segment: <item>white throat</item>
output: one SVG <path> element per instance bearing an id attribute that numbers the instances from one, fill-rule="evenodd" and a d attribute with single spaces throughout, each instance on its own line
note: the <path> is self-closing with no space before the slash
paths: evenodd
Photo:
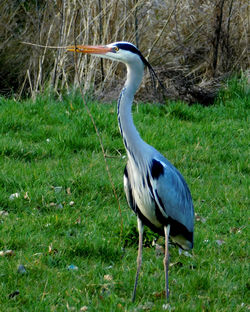
<path id="1" fill-rule="evenodd" d="M 144 66 L 141 60 L 135 64 L 131 65 L 127 63 L 127 78 L 124 87 L 121 92 L 118 101 L 118 122 L 121 134 L 123 138 L 124 144 L 128 152 L 131 151 L 137 152 L 137 155 L 140 155 L 142 151 L 142 146 L 146 144 L 141 138 L 134 124 L 131 111 L 134 95 L 142 81 L 144 70 Z"/>

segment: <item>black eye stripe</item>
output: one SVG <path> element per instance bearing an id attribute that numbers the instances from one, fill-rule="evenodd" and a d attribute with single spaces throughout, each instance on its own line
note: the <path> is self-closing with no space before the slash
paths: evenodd
<path id="1" fill-rule="evenodd" d="M 147 61 L 143 56 L 139 50 L 134 46 L 130 44 L 126 43 L 117 43 L 116 46 L 120 49 L 129 51 L 138 55 L 146 66 L 149 66 Z"/>
<path id="2" fill-rule="evenodd" d="M 139 50 L 134 46 L 130 44 L 124 43 L 119 43 L 115 45 L 120 49 L 126 50 L 130 51 L 139 55 L 141 54 Z"/>

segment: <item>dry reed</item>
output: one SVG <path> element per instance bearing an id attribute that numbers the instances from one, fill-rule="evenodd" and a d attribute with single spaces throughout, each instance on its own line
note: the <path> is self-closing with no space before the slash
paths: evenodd
<path id="1" fill-rule="evenodd" d="M 70 90 L 73 84 L 77 84 L 78 78 L 75 73 L 73 56 L 66 55 L 65 50 L 34 47 L 21 44 L 22 40 L 44 45 L 62 46 L 71 45 L 75 43 L 94 44 L 108 43 L 121 40 L 130 41 L 138 45 L 143 54 L 148 58 L 165 84 L 168 96 L 172 98 L 181 98 L 191 102 L 195 100 L 204 100 L 204 104 L 212 98 L 218 82 L 234 72 L 247 69 L 249 65 L 248 53 L 249 19 L 249 6 L 247 0 L 190 0 L 166 1 L 162 0 L 146 1 L 138 0 L 113 0 L 109 1 L 97 0 L 58 0 L 53 1 L 14 1 L 10 2 L 2 1 L 0 7 L 0 69 L 0 93 L 5 94 L 14 93 L 20 96 L 28 93 L 34 97 L 47 88 L 53 89 L 56 93 L 60 94 L 62 90 Z M 123 67 L 119 64 L 102 61 L 82 55 L 77 60 L 78 74 L 82 82 L 84 90 L 94 87 L 97 95 L 105 95 L 105 99 L 112 99 L 117 95 L 124 71 Z M 146 101 L 153 95 L 149 86 L 150 80 L 147 76 L 143 84 L 143 88 L 147 88 L 147 97 L 143 98 L 142 92 L 138 95 Z"/>

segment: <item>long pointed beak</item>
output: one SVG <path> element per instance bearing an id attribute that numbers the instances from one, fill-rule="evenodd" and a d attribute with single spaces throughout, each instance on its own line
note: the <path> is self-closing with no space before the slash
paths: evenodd
<path id="1" fill-rule="evenodd" d="M 112 52 L 112 48 L 105 46 L 93 46 L 78 45 L 74 46 L 68 46 L 67 49 L 68 52 L 76 52 L 88 54 L 106 54 L 108 52 Z"/>

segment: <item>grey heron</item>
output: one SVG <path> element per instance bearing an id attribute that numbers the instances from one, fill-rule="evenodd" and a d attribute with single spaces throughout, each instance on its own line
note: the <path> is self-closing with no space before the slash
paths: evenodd
<path id="1" fill-rule="evenodd" d="M 145 65 L 152 70 L 151 66 L 134 44 L 126 42 L 116 42 L 107 45 L 99 46 L 88 46 L 80 45 L 67 47 L 68 51 L 85 53 L 94 55 L 99 57 L 121 62 L 125 64 L 127 68 L 127 78 L 118 100 L 117 111 L 119 128 L 127 154 L 128 160 L 124 172 L 124 188 L 128 204 L 137 216 L 139 239 L 137 262 L 137 269 L 134 287 L 131 301 L 135 300 L 137 284 L 142 261 L 143 231 L 145 225 L 161 235 L 165 236 L 165 255 L 164 259 L 165 277 L 165 288 L 167 301 L 169 297 L 168 273 L 169 253 L 168 248 L 169 238 L 182 249 L 187 250 L 193 248 L 194 212 L 192 200 L 188 186 L 180 172 L 160 153 L 154 148 L 142 140 L 133 122 L 131 111 L 134 95 L 142 81 Z"/>

